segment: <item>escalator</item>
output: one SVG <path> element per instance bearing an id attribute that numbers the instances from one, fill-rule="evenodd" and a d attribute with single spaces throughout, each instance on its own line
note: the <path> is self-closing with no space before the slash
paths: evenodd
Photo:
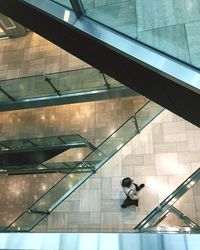
<path id="1" fill-rule="evenodd" d="M 163 107 L 162 107 L 151 101 L 146 104 L 132 116 L 115 131 L 104 141 L 96 148 L 89 143 L 90 147 L 94 149 L 80 162 L 74 163 L 70 163 L 72 164 L 70 168 L 68 168 L 66 172 L 60 172 L 64 174 L 59 181 L 58 181 L 46 192 L 30 206 L 18 217 L 13 221 L 6 227 L 2 228 L 2 232 L 29 232 L 36 226 L 60 204 L 80 186 L 88 179 L 115 154 L 134 137 L 138 135 L 142 129 L 146 127 L 149 123 L 163 111 Z M 57 164 L 45 164 L 46 167 L 64 167 L 59 165 L 60 163 Z"/>
<path id="2" fill-rule="evenodd" d="M 79 135 L 60 135 L 62 136 L 57 136 L 37 138 L 30 138 L 26 139 L 16 140 L 0 141 L 0 173 L 4 174 L 25 173 L 30 173 L 31 170 L 33 174 L 34 173 L 43 173 L 45 169 L 49 172 L 57 172 L 59 169 L 63 171 L 68 169 L 71 170 L 76 163 L 67 163 L 61 164 L 61 162 L 59 166 L 50 163 L 44 164 L 43 163 L 54 157 L 59 154 L 67 150 L 74 148 L 80 148 L 85 147 L 92 151 L 97 148 L 89 142 L 84 138 Z"/>
<path id="3" fill-rule="evenodd" d="M 91 162 L 86 162 L 74 161 L 72 162 L 63 162 L 47 163 L 43 163 L 34 165 L 23 165 L 15 166 L 17 165 L 12 166 L 8 166 L 5 168 L 0 170 L 0 175 L 5 175 L 3 174 L 10 175 L 15 175 L 30 174 L 34 174 L 53 173 L 65 173 L 63 174 L 71 173 L 90 172 L 93 170 L 96 162 L 95 161 Z"/>
<path id="4" fill-rule="evenodd" d="M 199 75 L 198 48 L 194 46 L 198 43 L 198 35 L 199 7 L 195 2 L 186 4 L 186 8 L 180 1 L 172 4 L 160 1 L 151 5 L 149 1 L 122 1 L 113 4 L 109 2 L 98 3 L 82 0 L 82 5 L 77 1 L 66 1 L 60 0 L 54 1 L 48 0 L 44 1 L 24 0 L 9 0 L 0 2 L 0 8 L 1 12 L 22 24 L 103 72 L 133 89 L 143 95 L 156 102 L 189 121 L 198 126 L 200 125 L 200 119 L 199 112 L 197 108 L 200 104 L 199 89 L 200 73 Z M 182 34 L 184 38 L 182 41 Z"/>
<path id="5" fill-rule="evenodd" d="M 140 232 L 146 232 L 169 233 L 200 233 L 200 226 L 198 217 L 198 213 L 199 209 L 198 206 L 199 192 L 198 192 L 200 185 L 200 168 L 199 168 L 190 176 L 178 187 L 150 213 L 134 228 L 135 231 Z M 184 208 L 185 204 L 190 207 L 188 214 L 184 213 Z M 197 214 L 195 211 L 194 207 L 196 207 Z"/>

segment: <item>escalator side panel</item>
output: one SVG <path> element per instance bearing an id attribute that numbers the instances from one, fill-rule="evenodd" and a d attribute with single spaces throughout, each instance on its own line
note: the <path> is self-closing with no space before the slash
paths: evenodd
<path id="1" fill-rule="evenodd" d="M 127 54 L 107 44 L 71 25 L 36 8 L 21 1 L 13 0 L 7 0 L 6 2 L 1 0 L 0 5 L 1 12 L 5 14 L 44 37 L 62 48 L 83 60 L 133 89 L 143 95 L 147 97 L 180 116 L 200 127 L 200 117 L 197 107 L 200 107 L 200 101 L 199 94 L 188 88 L 175 79 L 169 76 L 163 75 L 159 71 L 157 72 L 141 62 L 139 62 Z M 187 100 L 187 105 L 184 104 Z"/>

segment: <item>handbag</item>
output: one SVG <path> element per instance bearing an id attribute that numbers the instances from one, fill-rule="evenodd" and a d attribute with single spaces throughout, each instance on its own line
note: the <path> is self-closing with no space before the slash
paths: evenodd
<path id="1" fill-rule="evenodd" d="M 131 191 L 131 190 L 126 194 L 127 196 L 127 197 L 124 202 L 126 205 L 133 205 L 138 206 L 138 199 L 131 199 L 129 195 L 129 194 Z"/>

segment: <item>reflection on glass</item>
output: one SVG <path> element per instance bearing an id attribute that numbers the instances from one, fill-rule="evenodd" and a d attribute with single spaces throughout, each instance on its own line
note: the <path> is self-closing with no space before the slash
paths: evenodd
<path id="1" fill-rule="evenodd" d="M 173 213 L 171 212 L 169 212 L 166 216 L 162 218 L 162 220 L 158 223 L 157 223 L 156 227 L 184 227 L 189 225 L 186 223 L 179 217 Z"/>
<path id="2" fill-rule="evenodd" d="M 30 149 L 39 147 L 58 146 L 64 145 L 67 144 L 76 144 L 74 143 L 81 144 L 85 144 L 85 140 L 79 135 L 66 135 L 62 136 L 58 136 L 48 137 L 36 138 L 22 139 L 16 140 L 0 141 L 0 151 L 20 149 Z"/>
<path id="3" fill-rule="evenodd" d="M 111 135 L 103 142 L 91 153 L 84 159 L 82 163 L 76 165 L 73 171 L 67 174 L 56 184 L 40 199 L 29 209 L 34 213 L 42 212 L 46 213 L 51 211 L 59 204 L 69 195 L 80 185 L 88 178 L 92 175 L 93 171 L 97 170 L 99 168 L 107 161 L 131 139 L 138 133 L 134 117 L 131 117 Z M 160 113 L 164 109 L 156 105 L 151 101 L 144 106 L 145 112 L 141 108 L 136 114 L 136 118 L 138 116 L 141 128 L 145 126 Z M 80 171 L 74 172 L 77 170 L 83 169 L 86 167 L 91 171 L 89 172 Z M 29 221 L 35 224 L 38 222 Z M 20 218 L 20 224 L 23 219 Z M 150 115 L 150 111 L 153 112 Z M 145 115 L 147 116 L 145 121 Z M 14 223 L 18 223 L 18 219 L 17 221 Z"/>
<path id="4" fill-rule="evenodd" d="M 117 81 L 93 68 L 89 68 L 85 69 L 81 69 L 69 71 L 50 74 L 43 75 L 39 76 L 33 76 L 15 79 L 5 80 L 0 82 L 0 102 L 12 101 L 5 93 L 15 100 L 31 99 L 32 98 L 50 96 L 55 96 L 67 94 L 78 93 L 86 91 L 100 90 L 108 88 L 107 83 L 108 83 L 111 89 L 117 87 L 124 86 Z M 4 92 L 3 94 L 2 89 Z"/>
<path id="5" fill-rule="evenodd" d="M 200 175 L 200 167 L 188 178 L 177 188 L 165 199 L 149 214 L 134 228 L 140 230 L 145 230 L 158 225 L 166 218 L 169 213 L 172 213 L 179 217 L 183 222 L 187 224 L 191 227 L 194 228 L 198 227 L 199 220 L 198 215 L 199 210 L 198 193 L 194 194 L 194 190 L 198 192 L 200 187 L 199 185 Z M 179 222 L 175 220 L 171 223 L 178 223 L 182 226 Z M 169 219 L 172 217 L 170 215 Z"/>
<path id="6" fill-rule="evenodd" d="M 186 216 L 194 222 L 198 224 L 199 223 L 200 223 L 198 216 L 200 208 L 200 202 L 199 198 L 200 188 L 200 181 L 198 181 L 195 185 L 190 188 L 181 198 L 177 200 L 173 206 L 180 211 L 181 214 Z"/>
<path id="7" fill-rule="evenodd" d="M 45 79 L 43 76 L 33 76 L 35 77 L 31 77 L 7 80 L 1 81 L 0 85 L 6 93 L 7 93 L 13 98 L 16 100 L 21 99 L 35 97 L 40 97 L 48 95 L 54 95 L 54 90 Z"/>
<path id="8" fill-rule="evenodd" d="M 67 175 L 56 185 L 45 195 L 33 206 L 31 208 L 32 211 L 48 211 L 51 207 L 52 205 L 57 203 L 57 201 L 63 197 L 68 192 L 87 174 L 83 173 L 72 173 L 74 174 L 69 174 Z"/>
<path id="9" fill-rule="evenodd" d="M 200 41 L 200 32 L 199 28 L 200 16 L 200 6 L 198 0 L 191 1 L 187 1 L 145 0 L 135 1 L 137 0 L 123 0 L 119 1 L 107 0 L 101 1 L 89 0 L 82 0 L 86 15 L 91 18 L 111 28 L 140 41 L 152 47 L 190 64 L 200 67 L 200 60 L 198 55 L 200 51 L 198 45 Z"/>
<path id="10" fill-rule="evenodd" d="M 6 149 L 23 149 L 21 148 L 28 149 L 35 148 L 35 147 L 29 140 L 23 139 L 21 140 L 14 140 L 4 141 L 0 142 L 1 143 L 0 148 L 1 146 L 1 151 L 4 151 Z"/>
<path id="11" fill-rule="evenodd" d="M 22 231 L 26 232 L 30 231 L 30 230 L 33 226 L 41 221 L 45 216 L 44 214 L 25 212 L 17 219 L 18 220 L 11 225 L 13 226 L 8 227 L 6 230 L 6 232 L 13 232 Z"/>
<path id="12" fill-rule="evenodd" d="M 113 1 L 109 0 L 101 1 L 92 1 L 82 0 L 83 5 L 87 15 L 92 18 L 110 27 L 128 35 L 131 36 L 135 37 L 136 35 L 136 28 L 135 1 L 130 0 L 128 1 Z"/>
<path id="13" fill-rule="evenodd" d="M 1 168 L 0 174 L 3 173 L 3 175 L 6 171 L 6 174 L 24 174 L 43 173 L 64 173 L 62 174 L 71 173 L 86 172 L 90 171 L 91 167 L 92 169 L 98 161 L 97 160 L 98 157 L 95 152 L 95 157 L 92 158 L 94 159 L 90 161 L 78 162 L 79 161 L 73 162 L 60 162 L 50 163 L 31 165 L 32 164 L 26 165 L 20 165 L 4 166 L 2 170 Z"/>
<path id="14" fill-rule="evenodd" d="M 64 6 L 70 9 L 72 9 L 72 7 L 70 1 L 71 0 L 52 0 L 50 1 L 55 2 Z"/>
<path id="15" fill-rule="evenodd" d="M 135 124 L 132 118 L 131 118 L 116 131 L 105 141 L 98 147 L 98 150 L 108 157 L 110 157 L 116 152 L 123 146 L 134 136 L 137 134 L 137 130 L 135 126 Z"/>
<path id="16" fill-rule="evenodd" d="M 0 26 L 0 38 L 6 37 L 6 34 L 2 28 Z"/>
<path id="17" fill-rule="evenodd" d="M 138 111 L 135 116 L 136 118 L 137 123 L 139 130 L 143 129 L 149 122 L 151 122 L 154 117 L 154 114 L 158 114 L 164 109 L 161 106 L 153 102 L 149 105 L 147 104 Z"/>

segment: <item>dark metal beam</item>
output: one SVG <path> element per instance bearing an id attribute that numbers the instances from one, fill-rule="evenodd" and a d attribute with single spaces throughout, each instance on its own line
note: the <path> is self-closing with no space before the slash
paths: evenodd
<path id="1" fill-rule="evenodd" d="M 179 80 L 177 77 L 149 65 L 143 61 L 136 58 L 127 52 L 129 48 L 134 53 L 139 51 L 135 47 L 146 50 L 146 52 L 157 53 L 145 46 L 131 40 L 125 37 L 121 38 L 120 35 L 105 28 L 106 36 L 99 31 L 103 28 L 95 24 L 95 25 L 81 17 L 75 24 L 76 18 L 63 7 L 49 1 L 47 2 L 30 0 L 28 3 L 18 0 L 7 0 L 5 1 L 0 1 L 0 6 L 1 12 L 22 24 L 64 49 L 105 73 L 125 84 L 131 88 L 161 105 L 196 125 L 200 127 L 200 117 L 199 112 L 200 102 L 199 91 L 196 91 L 195 87 L 190 87 L 180 78 Z M 188 83 L 195 79 L 199 80 L 199 71 L 191 67 L 180 62 L 176 61 L 170 68 L 181 65 L 185 69 L 190 71 L 189 75 L 185 72 L 185 76 L 190 76 L 193 78 L 188 80 Z M 124 51 L 112 44 L 117 41 L 119 45 L 124 46 Z M 67 21 L 63 18 L 65 11 L 70 14 Z M 99 39 L 90 33 L 90 32 L 103 35 Z M 165 56 L 163 60 L 168 61 L 172 58 Z M 30 4 L 40 5 L 40 9 Z M 87 28 L 91 30 L 86 33 Z M 176 71 L 177 75 L 180 71 Z M 133 47 L 130 46 L 134 43 Z"/>
<path id="2" fill-rule="evenodd" d="M 0 91 L 12 101 L 14 102 L 16 100 L 11 96 L 0 86 Z"/>
<path id="3" fill-rule="evenodd" d="M 52 88 L 57 95 L 60 96 L 61 96 L 61 95 L 60 91 L 56 88 L 52 82 L 51 78 L 49 78 L 46 74 L 42 75 L 44 76 L 44 79 L 47 83 L 48 81 L 48 83 Z"/>
<path id="4" fill-rule="evenodd" d="M 60 96 L 56 95 L 41 97 L 30 98 L 26 99 L 16 100 L 15 102 L 11 101 L 4 102 L 0 102 L 0 111 L 5 111 L 14 110 L 25 109 L 42 107 L 58 105 L 69 104 L 73 103 L 90 102 L 101 100 L 117 98 L 133 96 L 135 96 L 139 94 L 125 86 L 121 86 L 123 87 L 118 87 L 107 89 L 108 88 L 96 90 L 86 91 L 75 93 L 63 94 Z"/>
<path id="5" fill-rule="evenodd" d="M 80 0 L 70 0 L 70 2 L 75 13 L 77 18 L 80 18 L 84 13 L 84 9 L 82 4 Z"/>

